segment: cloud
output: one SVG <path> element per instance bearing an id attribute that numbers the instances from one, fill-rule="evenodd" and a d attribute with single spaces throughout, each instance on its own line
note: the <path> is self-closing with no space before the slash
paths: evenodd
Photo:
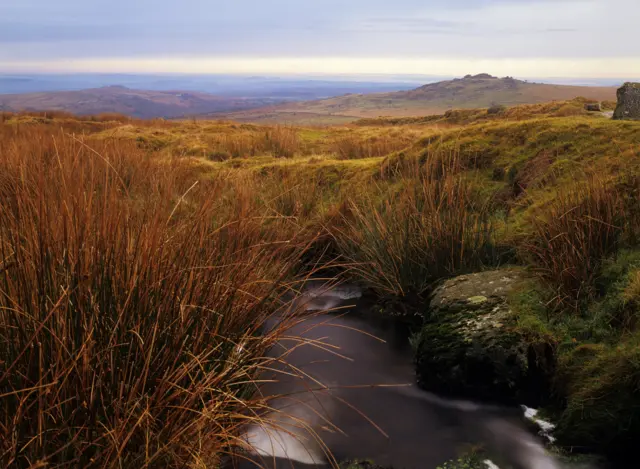
<path id="1" fill-rule="evenodd" d="M 244 59 L 264 57 L 319 59 L 323 57 L 361 58 L 418 58 L 422 60 L 543 59 L 600 60 L 605 68 L 607 58 L 640 58 L 635 32 L 637 19 L 640 15 L 640 3 L 636 0 L 394 0 L 232 0 L 57 0 L 23 0 L 0 3 L 0 63 L 11 64 L 59 61 L 145 59 L 231 58 Z"/>

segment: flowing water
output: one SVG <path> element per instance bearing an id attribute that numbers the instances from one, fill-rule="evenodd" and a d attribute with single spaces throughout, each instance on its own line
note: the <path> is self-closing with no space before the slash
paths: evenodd
<path id="1" fill-rule="evenodd" d="M 335 460 L 371 459 L 380 465 L 389 465 L 397 469 L 434 469 L 447 460 L 454 459 L 474 445 L 481 445 L 499 467 L 521 469 L 558 469 L 560 464 L 546 454 L 540 441 L 524 429 L 516 410 L 479 405 L 471 402 L 451 400 L 422 391 L 415 385 L 411 352 L 398 341 L 393 328 L 366 320 L 364 315 L 342 310 L 326 313 L 330 309 L 351 304 L 357 306 L 360 293 L 356 288 L 342 287 L 327 290 L 315 285 L 297 300 L 308 311 L 319 312 L 300 319 L 276 345 L 269 355 L 275 358 L 273 371 L 266 372 L 260 392 L 272 397 L 273 410 L 263 416 L 265 423 L 248 428 L 244 437 L 254 449 L 253 463 L 245 461 L 242 465 L 293 467 L 324 466 Z"/>

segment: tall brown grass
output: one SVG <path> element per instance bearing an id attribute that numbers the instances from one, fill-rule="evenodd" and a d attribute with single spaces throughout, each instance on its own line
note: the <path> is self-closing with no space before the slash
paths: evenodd
<path id="1" fill-rule="evenodd" d="M 104 140 L 86 143 L 75 137 L 34 127 L 30 132 L 6 133 L 0 140 L 0 467 L 160 468 L 211 467 L 236 442 L 239 427 L 266 404 L 248 399 L 248 385 L 264 362 L 259 358 L 277 333 L 260 334 L 263 321 L 282 306 L 279 295 L 301 249 L 282 237 L 282 229 L 266 231 L 244 196 L 232 197 L 238 206 L 230 206 L 229 199 L 215 181 L 197 183 L 197 175 L 187 163 L 156 161 L 131 143 Z"/>
<path id="2" fill-rule="evenodd" d="M 276 125 L 266 131 L 265 138 L 265 142 L 266 150 L 271 153 L 274 157 L 292 158 L 300 149 L 300 143 L 297 131 L 291 127 Z"/>
<path id="3" fill-rule="evenodd" d="M 401 296 L 424 293 L 440 278 L 447 277 L 494 260 L 493 233 L 489 204 L 475 194 L 471 181 L 460 174 L 460 160 L 454 156 L 445 162 L 441 159 L 434 159 L 423 167 L 415 166 L 413 176 L 409 178 L 406 167 L 400 179 L 401 188 L 395 195 L 382 191 L 378 196 L 359 201 L 351 200 L 341 221 L 333 230 L 339 248 L 354 265 L 353 270 L 360 279 L 379 293 Z"/>
<path id="4" fill-rule="evenodd" d="M 261 155 L 269 155 L 279 158 L 291 158 L 302 151 L 300 141 L 297 130 L 291 127 L 283 126 L 273 126 L 260 131 L 240 131 L 211 133 L 204 138 L 206 148 L 198 150 L 208 152 L 209 159 L 216 160 L 224 160 L 230 158 L 243 158 Z"/>
<path id="5" fill-rule="evenodd" d="M 391 133 L 387 132 L 372 136 L 365 136 L 350 132 L 345 134 L 336 136 L 333 141 L 331 147 L 332 152 L 336 154 L 339 159 L 358 159 L 385 156 L 408 147 L 415 139 L 414 133 Z"/>
<path id="6" fill-rule="evenodd" d="M 532 232 L 522 247 L 524 255 L 535 267 L 541 276 L 556 293 L 555 301 L 560 305 L 577 307 L 580 300 L 591 299 L 596 295 L 595 282 L 599 275 L 602 262 L 605 258 L 617 251 L 625 220 L 625 213 L 621 197 L 613 183 L 596 176 L 591 176 L 584 182 L 571 187 L 559 190 L 554 199 L 531 217 Z"/>

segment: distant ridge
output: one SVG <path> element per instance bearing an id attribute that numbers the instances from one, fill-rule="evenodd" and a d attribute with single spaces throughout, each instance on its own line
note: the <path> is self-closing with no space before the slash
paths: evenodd
<path id="1" fill-rule="evenodd" d="M 131 89 L 120 85 L 113 85 L 78 91 L 66 91 L 5 95 L 0 95 L 0 109 L 7 111 L 37 111 L 50 110 L 65 111 L 80 115 L 107 113 L 118 113 L 140 118 L 166 117 L 171 118 L 217 112 L 228 112 L 274 104 L 283 102 L 283 100 L 263 98 L 243 98 L 221 97 L 206 93 L 189 91 L 152 91 Z"/>
<path id="2" fill-rule="evenodd" d="M 363 94 L 350 93 L 335 97 L 309 101 L 291 101 L 290 97 L 280 95 L 269 97 L 241 97 L 221 96 L 195 91 L 159 91 L 135 89 L 120 85 L 112 85 L 76 91 L 63 91 L 0 95 L 0 110 L 7 111 L 65 111 L 81 115 L 107 113 L 118 113 L 140 118 L 166 117 L 173 118 L 196 116 L 207 118 L 225 118 L 242 121 L 255 122 L 342 123 L 365 117 L 412 117 L 443 113 L 450 109 L 465 109 L 490 107 L 495 104 L 510 106 L 522 104 L 536 104 L 556 100 L 569 100 L 579 96 L 594 100 L 603 101 L 616 99 L 616 87 L 573 86 L 533 83 L 509 77 L 499 78 L 486 73 L 482 73 L 425 85 L 404 91 Z"/>
<path id="3" fill-rule="evenodd" d="M 485 73 L 424 85 L 411 90 L 385 93 L 347 95 L 327 99 L 294 103 L 242 112 L 228 114 L 228 118 L 237 120 L 270 122 L 303 120 L 305 115 L 336 119 L 372 117 L 412 117 L 443 113 L 451 109 L 487 108 L 496 104 L 508 106 L 570 100 L 580 96 L 591 100 L 604 101 L 616 101 L 616 87 L 600 87 L 561 85 L 534 83 L 509 77 L 498 78 Z"/>

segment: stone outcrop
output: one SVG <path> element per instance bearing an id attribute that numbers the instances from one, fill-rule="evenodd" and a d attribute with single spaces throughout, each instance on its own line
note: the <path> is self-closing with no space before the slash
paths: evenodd
<path id="1" fill-rule="evenodd" d="M 629 119 L 640 119 L 640 83 L 633 83 L 629 82 L 624 84 L 617 92 L 618 103 L 613 118 L 618 120 Z"/>
<path id="2" fill-rule="evenodd" d="M 435 291 L 431 302 L 429 319 L 414 341 L 416 352 L 416 370 L 419 385 L 426 390 L 448 396 L 501 403 L 525 403 L 538 404 L 543 389 L 547 389 L 547 377 L 553 366 L 552 347 L 530 344 L 517 327 L 516 320 L 508 304 L 508 295 L 513 289 L 527 279 L 527 274 L 521 269 L 501 269 L 457 277 L 447 281 Z"/>
<path id="3" fill-rule="evenodd" d="M 585 110 L 591 112 L 601 112 L 603 111 L 602 107 L 600 103 L 586 103 L 584 106 Z"/>

